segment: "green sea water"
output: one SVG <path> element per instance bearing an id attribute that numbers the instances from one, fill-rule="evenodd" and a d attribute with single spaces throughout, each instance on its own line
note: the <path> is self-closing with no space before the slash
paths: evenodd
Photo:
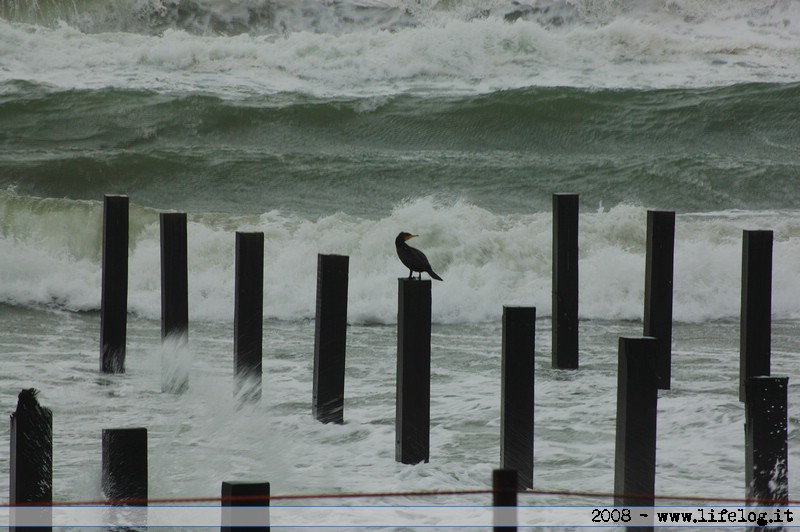
<path id="1" fill-rule="evenodd" d="M 0 92 L 0 142 L 5 148 L 0 158 L 0 187 L 33 196 L 96 199 L 106 192 L 134 192 L 138 202 L 155 208 L 214 209 L 253 215 L 277 208 L 312 216 L 339 211 L 375 218 L 405 199 L 435 195 L 449 200 L 463 199 L 497 213 L 515 213 L 548 209 L 550 194 L 561 191 L 580 192 L 588 205 L 627 203 L 680 211 L 750 210 L 794 208 L 798 199 L 800 84 L 749 84 L 707 89 L 637 90 L 599 90 L 568 88 L 529 88 L 469 96 L 402 95 L 380 98 L 318 98 L 288 94 L 232 99 L 208 95 L 110 89 L 57 91 L 32 83 L 8 82 Z"/>

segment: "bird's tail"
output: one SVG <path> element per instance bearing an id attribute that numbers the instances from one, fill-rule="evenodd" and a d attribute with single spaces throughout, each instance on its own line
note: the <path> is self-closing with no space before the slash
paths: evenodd
<path id="1" fill-rule="evenodd" d="M 443 281 L 443 279 L 431 269 L 427 273 L 434 279 L 441 281 Z"/>

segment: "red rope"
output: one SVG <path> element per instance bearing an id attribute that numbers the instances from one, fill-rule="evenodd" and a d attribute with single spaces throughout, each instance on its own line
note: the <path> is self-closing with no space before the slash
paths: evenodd
<path id="1" fill-rule="evenodd" d="M 474 495 L 488 495 L 495 492 L 491 489 L 475 489 L 469 490 L 420 491 L 387 492 L 294 494 L 261 496 L 207 497 L 161 498 L 57 502 L 47 503 L 32 503 L 0 504 L 0 507 L 31 506 L 114 506 L 121 505 L 136 506 L 196 503 L 253 502 L 291 500 L 336 499 L 451 496 Z M 785 506 L 800 505 L 800 500 L 783 500 L 723 497 L 711 497 L 672 495 L 662 495 L 618 494 L 605 492 L 548 490 L 529 489 L 518 491 L 520 495 L 573 497 L 603 499 L 625 498 L 632 499 L 647 499 L 699 503 L 726 503 L 744 506 L 753 503 L 770 506 L 775 505 Z"/>

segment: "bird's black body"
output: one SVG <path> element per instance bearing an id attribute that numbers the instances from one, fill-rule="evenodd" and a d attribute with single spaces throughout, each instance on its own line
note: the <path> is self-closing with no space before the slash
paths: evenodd
<path id="1" fill-rule="evenodd" d="M 410 270 L 409 275 L 410 280 L 413 276 L 413 272 L 419 272 L 419 279 L 421 279 L 421 273 L 426 272 L 434 279 L 441 281 L 444 280 L 434 272 L 425 254 L 419 250 L 408 245 L 406 241 L 416 235 L 412 235 L 402 231 L 396 238 L 395 243 L 398 256 L 403 264 Z"/>

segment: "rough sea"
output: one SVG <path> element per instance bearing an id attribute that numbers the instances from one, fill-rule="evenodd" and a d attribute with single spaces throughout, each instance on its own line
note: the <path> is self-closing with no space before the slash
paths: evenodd
<path id="1" fill-rule="evenodd" d="M 488 490 L 492 469 L 499 466 L 501 317 L 503 304 L 537 307 L 534 486 L 541 491 L 613 492 L 617 338 L 642 334 L 647 209 L 676 211 L 672 389 L 659 392 L 656 495 L 744 498 L 744 409 L 738 398 L 742 230 L 773 230 L 772 374 L 789 376 L 789 494 L 795 500 L 800 489 L 800 38 L 800 2 L 793 0 L 118 0 L 0 0 L 0 404 L 11 414 L 20 389 L 35 387 L 54 417 L 54 500 L 99 500 L 102 428 L 148 427 L 151 498 L 215 497 L 223 480 L 270 480 L 273 494 Z M 409 231 L 445 282 L 433 284 L 431 455 L 429 464 L 403 465 L 394 461 L 397 279 L 408 274 L 394 253 L 394 236 Z M 345 425 L 322 425 L 311 417 L 317 253 L 350 255 Z M 265 232 L 264 369 L 262 402 L 240 408 L 232 394 L 234 232 Z M 123 376 L 98 374 L 103 194 L 130 196 L 130 226 L 127 370 Z M 551 370 L 552 193 L 580 193 L 580 370 Z M 187 211 L 190 331 L 187 349 L 161 346 L 159 212 Z M 487 495 L 358 499 L 357 504 L 488 505 Z M 162 357 L 189 373 L 189 389 L 181 395 L 161 393 Z M 554 494 L 522 497 L 530 505 L 611 505 L 611 498 Z M 8 475 L 8 453 L 0 451 L 0 475 Z M 0 446 L 8 444 L 8 424 L 0 430 Z M 8 500 L 8 482 L 0 482 L 0 500 Z"/>

